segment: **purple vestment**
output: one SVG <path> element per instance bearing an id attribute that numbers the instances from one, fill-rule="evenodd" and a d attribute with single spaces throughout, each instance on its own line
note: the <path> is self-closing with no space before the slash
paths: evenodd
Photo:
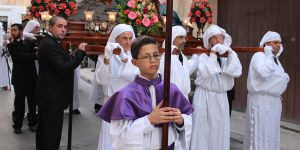
<path id="1" fill-rule="evenodd" d="M 163 101 L 164 85 L 160 74 L 159 77 L 149 81 L 138 76 L 136 76 L 135 80 L 111 96 L 98 113 L 98 116 L 107 122 L 111 122 L 111 120 L 134 120 L 146 116 L 152 112 L 152 101 L 150 93 L 149 88 L 152 84 L 155 88 L 156 100 L 157 105 L 162 99 Z M 189 102 L 176 86 L 176 85 L 171 83 L 170 88 L 170 98 L 169 103 L 170 107 L 177 108 L 182 112 L 180 113 L 190 115 L 193 111 L 192 105 Z"/>

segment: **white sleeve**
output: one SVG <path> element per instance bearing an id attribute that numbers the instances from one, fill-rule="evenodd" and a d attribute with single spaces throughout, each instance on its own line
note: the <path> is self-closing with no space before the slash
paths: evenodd
<path id="1" fill-rule="evenodd" d="M 210 56 L 207 56 L 207 54 L 201 54 L 199 58 L 198 69 L 197 76 L 200 76 L 202 78 L 210 78 L 216 74 L 221 73 L 221 69 L 219 63 L 218 65 L 217 56 L 214 54 L 210 54 Z"/>
<path id="2" fill-rule="evenodd" d="M 253 57 L 253 68 L 256 73 L 260 76 L 264 78 L 265 78 L 273 74 L 273 73 L 276 69 L 274 68 L 276 68 L 276 64 L 273 59 L 272 57 L 266 57 L 264 53 L 260 52 L 262 53 L 256 53 Z"/>
<path id="3" fill-rule="evenodd" d="M 229 53 L 226 63 L 225 61 L 224 67 L 222 67 L 222 72 L 230 76 L 237 77 L 241 76 L 242 72 L 242 66 L 238 57 L 236 53 L 237 52 L 232 51 L 230 55 Z"/>
<path id="4" fill-rule="evenodd" d="M 177 138 L 175 142 L 175 150 L 189 150 L 191 140 L 192 128 L 192 117 L 190 115 L 182 114 L 184 120 L 184 124 L 183 127 L 179 128 L 178 126 L 174 125 L 177 130 L 178 130 L 178 134 Z"/>
<path id="5" fill-rule="evenodd" d="M 191 59 L 188 60 L 189 72 L 189 74 L 192 74 L 197 68 L 198 61 L 199 57 L 197 54 L 193 54 L 191 58 Z"/>
<path id="6" fill-rule="evenodd" d="M 103 55 L 102 55 L 98 57 L 98 63 L 96 63 L 100 65 L 98 66 L 97 67 L 95 72 L 96 76 L 96 82 L 100 85 L 107 85 L 109 82 L 111 78 L 111 75 L 109 73 L 109 65 L 104 64 L 104 59 Z"/>
<path id="7" fill-rule="evenodd" d="M 154 130 L 154 126 L 150 123 L 147 117 L 147 116 L 134 120 L 117 120 L 111 121 L 110 126 L 110 131 L 112 146 L 115 150 L 123 150 L 124 148 L 132 150 L 142 150 L 144 145 L 144 135 Z"/>

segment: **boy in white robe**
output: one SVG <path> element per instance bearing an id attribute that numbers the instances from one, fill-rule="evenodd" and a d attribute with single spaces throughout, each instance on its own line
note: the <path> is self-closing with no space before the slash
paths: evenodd
<path id="1" fill-rule="evenodd" d="M 97 83 L 96 78 L 96 71 L 95 71 L 94 76 L 92 82 L 92 87 L 90 93 L 89 100 L 93 102 L 94 104 L 95 102 L 94 108 L 96 113 L 100 110 L 103 104 L 104 98 L 104 96 L 103 91 L 101 85 Z M 98 60 L 96 64 L 95 70 L 97 70 L 99 69 L 100 62 L 101 60 L 100 56 L 98 56 Z M 102 58 L 102 62 L 103 60 L 103 56 L 101 56 Z"/>
<path id="2" fill-rule="evenodd" d="M 242 72 L 242 66 L 236 53 L 229 47 L 232 41 L 230 36 L 226 32 L 225 30 L 216 25 L 212 25 L 205 31 L 203 39 L 204 47 L 211 50 L 211 54 L 209 56 L 206 54 L 201 54 L 199 57 L 199 61 L 197 71 L 197 77 L 195 81 L 196 87 L 195 94 L 193 98 L 193 106 L 195 110 L 193 114 L 193 128 L 191 144 L 191 150 L 229 150 L 230 146 L 230 124 L 229 109 L 227 95 L 227 91 L 231 89 L 234 85 L 234 78 L 241 76 Z M 228 51 L 228 58 L 218 58 L 217 53 L 222 54 Z"/>
<path id="3" fill-rule="evenodd" d="M 112 31 L 108 40 L 108 42 L 105 48 L 105 52 L 104 56 L 100 55 L 98 60 L 100 63 L 99 67 L 96 71 L 96 80 L 99 85 L 101 85 L 103 91 L 104 97 L 104 104 L 107 100 L 107 99 L 120 89 L 127 85 L 129 83 L 134 80 L 135 75 L 139 73 L 138 69 L 131 63 L 131 56 L 130 49 L 132 42 L 135 38 L 133 29 L 130 25 L 122 24 L 117 24 Z M 102 124 L 99 137 L 98 150 L 112 150 L 112 146 L 110 141 L 109 132 L 109 123 L 102 120 Z M 117 55 L 114 51 L 116 49 L 120 49 L 121 53 Z"/>
<path id="4" fill-rule="evenodd" d="M 158 150 L 162 148 L 162 132 L 161 123 L 169 123 L 168 150 L 189 150 L 189 145 L 191 132 L 192 120 L 190 115 L 193 111 L 192 107 L 185 97 L 175 85 L 171 83 L 170 86 L 170 96 L 169 107 L 165 107 L 161 108 L 164 90 L 164 84 L 160 74 L 157 73 L 159 68 L 161 55 L 160 55 L 157 42 L 154 38 L 147 36 L 141 36 L 134 41 L 131 48 L 132 56 L 132 63 L 139 68 L 141 74 L 136 76 L 135 80 L 114 94 L 101 109 L 98 115 L 104 120 L 111 123 L 110 136 L 111 134 L 112 145 L 115 150 Z"/>
<path id="5" fill-rule="evenodd" d="M 268 31 L 263 37 L 260 43 L 260 47 L 264 47 L 264 52 L 258 52 L 254 54 L 251 60 L 249 68 L 247 84 L 248 94 L 247 98 L 246 121 L 246 132 L 244 138 L 244 150 L 280 150 L 280 122 L 282 107 L 282 95 L 286 89 L 289 81 L 289 77 L 282 66 L 278 58 L 283 51 L 283 47 L 281 43 L 281 39 L 280 35 L 276 32 Z"/>
<path id="6" fill-rule="evenodd" d="M 188 60 L 186 56 L 182 53 L 184 51 L 184 47 L 186 42 L 186 35 L 187 37 L 186 30 L 181 26 L 173 26 L 172 29 L 172 45 L 173 43 L 172 49 L 171 62 L 171 66 L 170 81 L 176 85 L 185 96 L 188 100 L 188 95 L 191 90 L 190 77 L 190 76 L 197 68 L 197 62 L 198 56 L 194 54 L 190 60 Z M 164 54 L 162 55 L 161 64 L 159 70 L 159 71 L 163 76 L 164 72 L 164 63 L 165 59 Z M 162 47 L 165 48 L 165 42 L 164 40 Z"/>

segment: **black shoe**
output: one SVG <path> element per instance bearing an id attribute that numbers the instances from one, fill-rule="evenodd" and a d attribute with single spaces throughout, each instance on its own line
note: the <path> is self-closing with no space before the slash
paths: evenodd
<path id="1" fill-rule="evenodd" d="M 72 113 L 78 115 L 82 113 L 78 110 L 78 109 L 74 109 L 72 112 Z"/>
<path id="2" fill-rule="evenodd" d="M 21 128 L 15 128 L 14 131 L 15 134 L 21 134 L 22 132 Z"/>
<path id="3" fill-rule="evenodd" d="M 36 132 L 36 128 L 37 130 L 36 126 L 30 126 L 29 129 L 31 132 Z"/>
<path id="4" fill-rule="evenodd" d="M 99 113 L 97 112 L 101 109 L 102 105 L 96 104 L 94 105 L 95 113 Z"/>

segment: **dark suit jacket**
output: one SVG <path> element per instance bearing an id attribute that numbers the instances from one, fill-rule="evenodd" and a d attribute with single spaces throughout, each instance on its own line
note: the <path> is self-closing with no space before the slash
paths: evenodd
<path id="1" fill-rule="evenodd" d="M 35 65 L 36 54 L 34 48 L 35 45 L 33 41 L 27 40 L 23 40 L 19 41 L 14 41 L 7 46 L 13 62 L 12 77 L 12 85 L 17 85 L 36 84 L 37 77 L 37 73 Z"/>
<path id="2" fill-rule="evenodd" d="M 63 48 L 57 40 L 53 37 L 49 35 L 46 35 L 39 45 L 38 53 L 39 71 L 39 75 L 37 85 L 37 103 L 40 109 L 59 109 L 59 110 L 67 108 L 69 104 L 71 96 L 73 95 L 74 69 L 79 66 L 85 55 L 85 52 L 81 50 L 77 50 L 74 56 L 71 57 Z"/>

